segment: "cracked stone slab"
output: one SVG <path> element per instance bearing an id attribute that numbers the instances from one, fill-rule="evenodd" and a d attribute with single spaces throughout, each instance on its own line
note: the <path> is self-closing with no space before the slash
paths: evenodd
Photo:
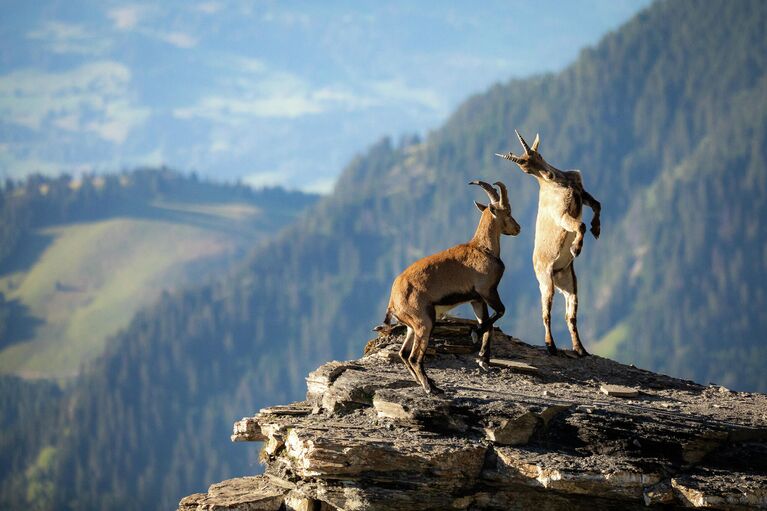
<path id="1" fill-rule="evenodd" d="M 491 366 L 499 367 L 521 373 L 530 374 L 538 374 L 539 372 L 538 368 L 529 364 L 522 362 L 507 359 L 491 358 L 489 362 Z"/>
<path id="2" fill-rule="evenodd" d="M 737 472 L 727 472 L 719 470 L 697 470 L 692 473 L 673 478 L 670 482 L 677 499 L 689 507 L 713 509 L 728 509 L 732 510 L 747 509 L 767 509 L 767 474 L 748 474 Z"/>
<path id="3" fill-rule="evenodd" d="M 220 510 L 243 511 L 276 511 L 281 509 L 287 493 L 285 489 L 274 485 L 265 476 L 256 476 L 254 477 L 244 477 L 227 480 L 210 486 L 208 493 L 199 493 L 188 496 L 182 499 L 179 504 L 179 511 L 216 511 Z"/>
<path id="4" fill-rule="evenodd" d="M 663 478 L 659 470 L 651 470 L 622 459 L 616 459 L 603 455 L 578 456 L 562 453 L 543 452 L 538 449 L 528 449 L 503 447 L 496 449 L 499 464 L 497 480 L 509 483 L 520 483 L 575 495 L 596 495 L 613 497 L 619 499 L 625 498 L 636 500 L 642 499 L 645 488 L 659 483 Z"/>
<path id="5" fill-rule="evenodd" d="M 261 428 L 257 420 L 253 417 L 245 417 L 240 420 L 235 422 L 233 426 L 233 433 L 230 438 L 233 442 L 254 441 L 265 441 L 269 438 L 261 432 Z"/>
<path id="6" fill-rule="evenodd" d="M 639 391 L 633 388 L 628 387 L 620 385 L 600 385 L 600 392 L 609 396 L 620 397 L 626 398 L 635 397 L 639 395 Z"/>

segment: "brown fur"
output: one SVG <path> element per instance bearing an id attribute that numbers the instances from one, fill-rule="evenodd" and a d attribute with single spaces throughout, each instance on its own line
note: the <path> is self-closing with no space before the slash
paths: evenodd
<path id="1" fill-rule="evenodd" d="M 483 187 L 491 198 L 491 203 L 487 206 L 477 203 L 482 215 L 474 236 L 468 243 L 458 245 L 415 262 L 405 270 L 393 282 L 385 323 L 390 324 L 393 316 L 407 326 L 407 336 L 399 353 L 407 369 L 427 393 L 441 392 L 426 375 L 423 362 L 430 335 L 438 313 L 467 302 L 471 303 L 479 322 L 480 331 L 483 335 L 480 359 L 485 360 L 489 359 L 489 348 L 492 326 L 506 311 L 496 289 L 504 272 L 504 266 L 500 258 L 500 234 L 517 235 L 520 231 L 520 226 L 511 215 L 511 210 L 504 185 L 496 183 L 502 191 L 500 198 L 488 183 L 472 182 Z M 488 317 L 488 305 L 495 311 L 492 317 Z M 377 330 L 386 331 L 386 326 L 380 326 Z"/>
<path id="2" fill-rule="evenodd" d="M 596 239 L 600 233 L 600 203 L 584 190 L 580 171 L 562 171 L 547 163 L 537 150 L 541 139 L 537 136 L 531 148 L 517 132 L 525 153 L 519 157 L 510 153 L 500 156 L 514 162 L 526 173 L 536 178 L 540 187 L 533 259 L 534 268 L 539 284 L 542 302 L 542 317 L 545 329 L 545 342 L 550 353 L 556 353 L 556 346 L 551 334 L 550 319 L 553 294 L 556 287 L 566 298 L 566 318 L 572 341 L 573 350 L 580 355 L 588 354 L 582 345 L 577 328 L 577 280 L 574 269 L 574 258 L 581 253 L 586 227 L 582 220 L 582 211 L 584 204 L 592 209 L 594 214 L 591 223 L 591 231 Z"/>

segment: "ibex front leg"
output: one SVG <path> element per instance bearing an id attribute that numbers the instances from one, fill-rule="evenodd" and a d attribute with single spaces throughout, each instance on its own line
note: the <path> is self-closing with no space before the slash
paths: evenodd
<path id="1" fill-rule="evenodd" d="M 599 238 L 601 230 L 601 203 L 584 190 L 583 193 L 583 204 L 591 208 L 593 212 L 593 215 L 591 223 L 591 231 L 595 238 Z"/>
<path id="2" fill-rule="evenodd" d="M 489 318 L 489 314 L 487 304 L 482 300 L 476 300 L 471 302 L 471 305 L 478 323 L 477 329 L 472 329 L 471 333 L 473 341 L 475 345 L 481 342 L 478 336 L 481 335 L 484 337 L 486 331 L 485 326 Z"/>
<path id="3" fill-rule="evenodd" d="M 492 333 L 494 323 L 504 315 L 505 311 L 505 307 L 501 300 L 497 290 L 497 285 L 484 293 L 480 292 L 480 295 L 488 306 L 494 310 L 494 314 L 483 323 L 484 327 L 484 331 L 482 339 L 482 345 L 479 354 L 479 363 L 485 370 L 489 361 Z"/>
<path id="4" fill-rule="evenodd" d="M 571 254 L 575 257 L 579 255 L 583 247 L 584 235 L 586 231 L 586 225 L 579 220 L 567 214 L 565 214 L 560 217 L 559 222 L 560 227 L 567 231 L 576 233 L 576 235 L 571 245 L 570 250 Z"/>

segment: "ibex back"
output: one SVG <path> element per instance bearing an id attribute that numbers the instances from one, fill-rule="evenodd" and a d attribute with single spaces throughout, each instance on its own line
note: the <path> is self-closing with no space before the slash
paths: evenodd
<path id="1" fill-rule="evenodd" d="M 574 269 L 574 258 L 581 253 L 586 227 L 581 219 L 583 205 L 590 206 L 594 214 L 591 223 L 591 231 L 596 239 L 600 233 L 600 203 L 583 188 L 580 171 L 562 171 L 547 163 L 538 151 L 540 140 L 538 134 L 531 148 L 517 131 L 517 135 L 525 153 L 519 156 L 510 153 L 496 155 L 514 162 L 526 173 L 535 177 L 540 186 L 533 258 L 534 268 L 539 285 L 542 303 L 542 315 L 545 331 L 545 341 L 549 353 L 554 354 L 557 350 L 551 332 L 551 307 L 555 287 L 564 295 L 566 303 L 566 317 L 574 351 L 581 356 L 588 354 L 581 343 L 577 327 L 577 310 L 578 304 L 577 281 Z"/>

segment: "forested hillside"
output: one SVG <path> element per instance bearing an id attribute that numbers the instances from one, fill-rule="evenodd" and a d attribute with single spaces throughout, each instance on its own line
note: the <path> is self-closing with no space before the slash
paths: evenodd
<path id="1" fill-rule="evenodd" d="M 0 376 L 0 502 L 4 509 L 40 508 L 43 503 L 51 502 L 54 492 L 55 477 L 52 471 L 57 469 L 55 445 L 61 433 L 60 424 L 64 404 L 63 393 L 56 383 L 47 380 L 27 381 L 11 376 Z"/>
<path id="2" fill-rule="evenodd" d="M 108 337 L 127 325 L 137 308 L 152 306 L 164 289 L 211 280 L 210 272 L 223 271 L 256 247 L 262 238 L 294 220 L 317 196 L 275 188 L 259 190 L 240 185 L 216 183 L 165 169 L 141 169 L 118 174 L 50 177 L 35 175 L 21 181 L 7 180 L 0 189 L 0 371 L 46 378 L 68 376 L 100 354 Z M 46 507 L 56 493 L 54 485 L 60 467 L 60 441 L 71 429 L 71 378 L 54 382 L 46 379 L 26 380 L 11 376 L 0 377 L 0 508 Z"/>
<path id="3" fill-rule="evenodd" d="M 198 284 L 211 272 L 217 271 L 245 255 L 261 238 L 293 220 L 316 196 L 275 189 L 253 190 L 247 186 L 212 183 L 164 169 L 146 169 L 118 174 L 51 178 L 35 175 L 21 182 L 8 180 L 0 191 L 0 372 L 33 377 L 68 377 L 76 374 L 82 365 L 101 353 L 107 338 L 126 326 L 137 310 L 153 303 L 162 291 L 192 282 Z"/>
<path id="4" fill-rule="evenodd" d="M 276 225 L 285 217 L 292 217 L 291 211 L 278 207 L 290 201 L 298 210 L 315 201 L 316 196 L 274 188 L 255 190 L 245 185 L 220 183 L 199 179 L 195 174 L 187 175 L 165 168 L 146 168 L 114 174 L 86 175 L 79 177 L 64 175 L 54 178 L 43 175 L 32 175 L 23 180 L 6 179 L 0 188 L 0 261 L 5 268 L 23 240 L 34 229 L 53 225 L 96 220 L 120 216 L 162 217 L 163 213 L 169 217 L 180 216 L 169 204 L 257 204 L 265 209 L 277 207 L 268 218 L 262 218 L 261 223 L 271 222 Z"/>
<path id="5" fill-rule="evenodd" d="M 422 140 L 382 141 L 349 165 L 332 195 L 316 206 L 308 217 L 260 250 L 235 274 L 216 283 L 165 295 L 157 307 L 139 314 L 72 391 L 50 476 L 52 491 L 34 505 L 67 509 L 172 509 L 179 497 L 222 478 L 255 470 L 254 453 L 227 444 L 231 421 L 267 404 L 301 397 L 306 372 L 321 362 L 359 354 L 372 326 L 381 321 L 392 277 L 415 258 L 471 237 L 478 215 L 471 202 L 482 194 L 465 183 L 470 179 L 504 180 L 523 233 L 502 243 L 506 269 L 501 294 L 508 308 L 501 327 L 529 341 L 542 341 L 538 292 L 530 261 L 538 189 L 533 180 L 492 153 L 517 149 L 513 128 L 529 136 L 541 132 L 541 152 L 554 166 L 582 169 L 586 188 L 603 203 L 602 239 L 589 238 L 577 263 L 581 290 L 579 327 L 586 347 L 658 371 L 751 390 L 767 390 L 764 305 L 767 270 L 765 191 L 767 184 L 767 7 L 761 1 L 681 1 L 656 3 L 560 73 L 509 82 L 467 100 L 443 127 Z M 567 347 L 563 320 L 556 321 L 559 345 Z"/>

